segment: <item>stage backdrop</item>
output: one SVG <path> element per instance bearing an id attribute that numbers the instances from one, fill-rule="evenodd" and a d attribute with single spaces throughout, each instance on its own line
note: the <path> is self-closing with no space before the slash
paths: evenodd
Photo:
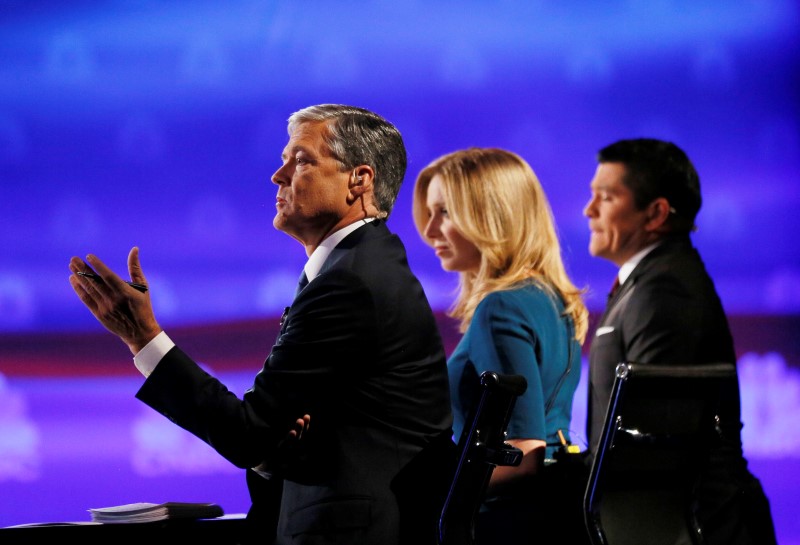
<path id="1" fill-rule="evenodd" d="M 274 321 L 289 300 L 306 255 L 296 242 L 272 228 L 276 188 L 270 181 L 287 138 L 285 120 L 295 110 L 317 102 L 349 103 L 373 109 L 398 125 L 410 152 L 407 178 L 389 223 L 407 244 L 411 266 L 421 278 L 451 346 L 458 339 L 443 314 L 452 300 L 455 277 L 445 274 L 410 222 L 410 194 L 416 173 L 439 154 L 470 146 L 499 146 L 515 151 L 531 163 L 551 201 L 569 271 L 595 313 L 600 310 L 615 269 L 587 254 L 588 228 L 582 213 L 599 148 L 619 138 L 646 136 L 673 140 L 689 154 L 700 173 L 704 199 L 695 237 L 734 324 L 740 360 L 747 454 L 770 494 L 782 544 L 800 543 L 800 521 L 792 499 L 800 482 L 800 432 L 793 416 L 800 407 L 798 342 L 800 307 L 800 123 L 800 39 L 798 7 L 793 0 L 676 0 L 603 2 L 520 0 L 440 2 L 401 1 L 332 2 L 116 0 L 75 2 L 6 0 L 0 3 L 0 449 L 0 526 L 53 519 L 88 520 L 87 508 L 136 501 L 219 501 L 231 512 L 247 509 L 242 473 L 132 398 L 141 381 L 125 348 L 102 329 L 75 297 L 67 281 L 69 257 L 95 253 L 122 274 L 130 247 L 139 245 L 159 322 L 240 393 L 248 386 L 274 339 Z M 585 419 L 585 380 L 575 400 L 574 432 L 580 439 Z"/>

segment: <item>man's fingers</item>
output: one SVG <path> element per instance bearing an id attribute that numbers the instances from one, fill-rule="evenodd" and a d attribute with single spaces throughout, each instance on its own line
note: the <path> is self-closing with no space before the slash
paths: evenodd
<path id="1" fill-rule="evenodd" d="M 146 279 L 142 270 L 139 255 L 139 248 L 134 246 L 130 251 L 128 257 L 128 270 L 131 280 L 136 283 L 146 284 Z"/>
<path id="2" fill-rule="evenodd" d="M 308 430 L 310 422 L 310 415 L 306 414 L 301 418 L 296 419 L 294 424 L 294 428 L 290 430 L 288 434 L 290 438 L 301 439 L 303 434 Z"/>
<path id="3" fill-rule="evenodd" d="M 98 275 L 104 278 L 108 276 L 112 276 L 114 275 L 113 271 L 106 266 L 98 257 L 93 254 L 88 254 L 86 257 L 86 261 L 90 267 L 94 269 Z"/>
<path id="4" fill-rule="evenodd" d="M 73 289 L 82 303 L 96 316 L 98 311 L 99 305 L 98 301 L 101 296 L 97 291 L 96 281 L 88 278 L 78 276 L 73 274 L 69 279 L 70 284 Z"/>
<path id="5" fill-rule="evenodd" d="M 302 437 L 303 433 L 307 432 L 309 428 L 310 422 L 310 415 L 307 414 L 297 420 L 298 432 L 298 439 Z"/>

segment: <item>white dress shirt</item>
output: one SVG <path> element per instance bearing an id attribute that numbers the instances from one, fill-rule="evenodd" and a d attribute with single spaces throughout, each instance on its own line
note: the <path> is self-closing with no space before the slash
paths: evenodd
<path id="1" fill-rule="evenodd" d="M 619 285 L 621 286 L 630 275 L 641 260 L 661 243 L 660 241 L 646 247 L 635 254 L 619 268 L 618 275 Z"/>

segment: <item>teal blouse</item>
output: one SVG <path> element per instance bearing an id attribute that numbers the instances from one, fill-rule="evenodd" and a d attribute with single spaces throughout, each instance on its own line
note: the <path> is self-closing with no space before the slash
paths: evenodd
<path id="1" fill-rule="evenodd" d="M 478 389 L 478 378 L 483 371 L 492 371 L 502 374 L 517 374 L 525 377 L 528 385 L 525 393 L 517 399 L 507 430 L 508 439 L 541 439 L 547 442 L 546 457 L 551 458 L 559 443 L 558 432 L 559 428 L 568 442 L 573 398 L 580 376 L 581 346 L 574 338 L 574 329 L 571 318 L 565 315 L 563 302 L 533 282 L 528 282 L 515 289 L 489 293 L 479 304 L 469 326 L 448 361 L 448 366 L 454 417 L 454 439 L 458 441 L 468 418 Z"/>

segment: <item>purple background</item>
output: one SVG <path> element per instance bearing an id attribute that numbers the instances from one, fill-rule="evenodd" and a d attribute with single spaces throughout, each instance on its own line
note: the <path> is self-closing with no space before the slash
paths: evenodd
<path id="1" fill-rule="evenodd" d="M 365 2 L 233 0 L 227 2 L 150 0 L 49 2 L 0 0 L 0 431 L 0 526 L 52 520 L 89 520 L 85 509 L 138 501 L 218 501 L 229 513 L 246 510 L 247 497 L 241 473 L 132 398 L 140 383 L 124 347 L 113 341 L 79 302 L 67 283 L 69 257 L 94 252 L 122 274 L 129 247 L 138 244 L 159 321 L 168 330 L 220 339 L 220 360 L 208 364 L 240 392 L 245 389 L 275 337 L 262 329 L 288 303 L 305 256 L 298 243 L 272 228 L 275 188 L 269 180 L 286 140 L 285 121 L 290 113 L 311 103 L 343 102 L 371 108 L 398 125 L 410 151 L 408 176 L 389 224 L 407 243 L 411 263 L 438 312 L 451 303 L 455 277 L 445 274 L 410 222 L 410 197 L 415 174 L 437 155 L 472 145 L 506 147 L 528 159 L 550 197 L 568 267 L 576 283 L 587 288 L 591 311 L 599 312 L 614 266 L 587 255 L 588 231 L 583 213 L 598 148 L 621 137 L 650 136 L 673 140 L 689 154 L 700 173 L 705 201 L 694 237 L 716 282 L 728 314 L 742 324 L 769 316 L 784 335 L 773 343 L 737 343 L 741 364 L 746 446 L 753 470 L 765 482 L 783 545 L 800 543 L 800 525 L 793 499 L 800 480 L 800 431 L 795 421 L 800 398 L 796 336 L 800 303 L 800 182 L 800 16 L 793 0 L 557 2 L 538 0 Z M 582 432 L 586 405 L 578 392 L 573 428 Z"/>

